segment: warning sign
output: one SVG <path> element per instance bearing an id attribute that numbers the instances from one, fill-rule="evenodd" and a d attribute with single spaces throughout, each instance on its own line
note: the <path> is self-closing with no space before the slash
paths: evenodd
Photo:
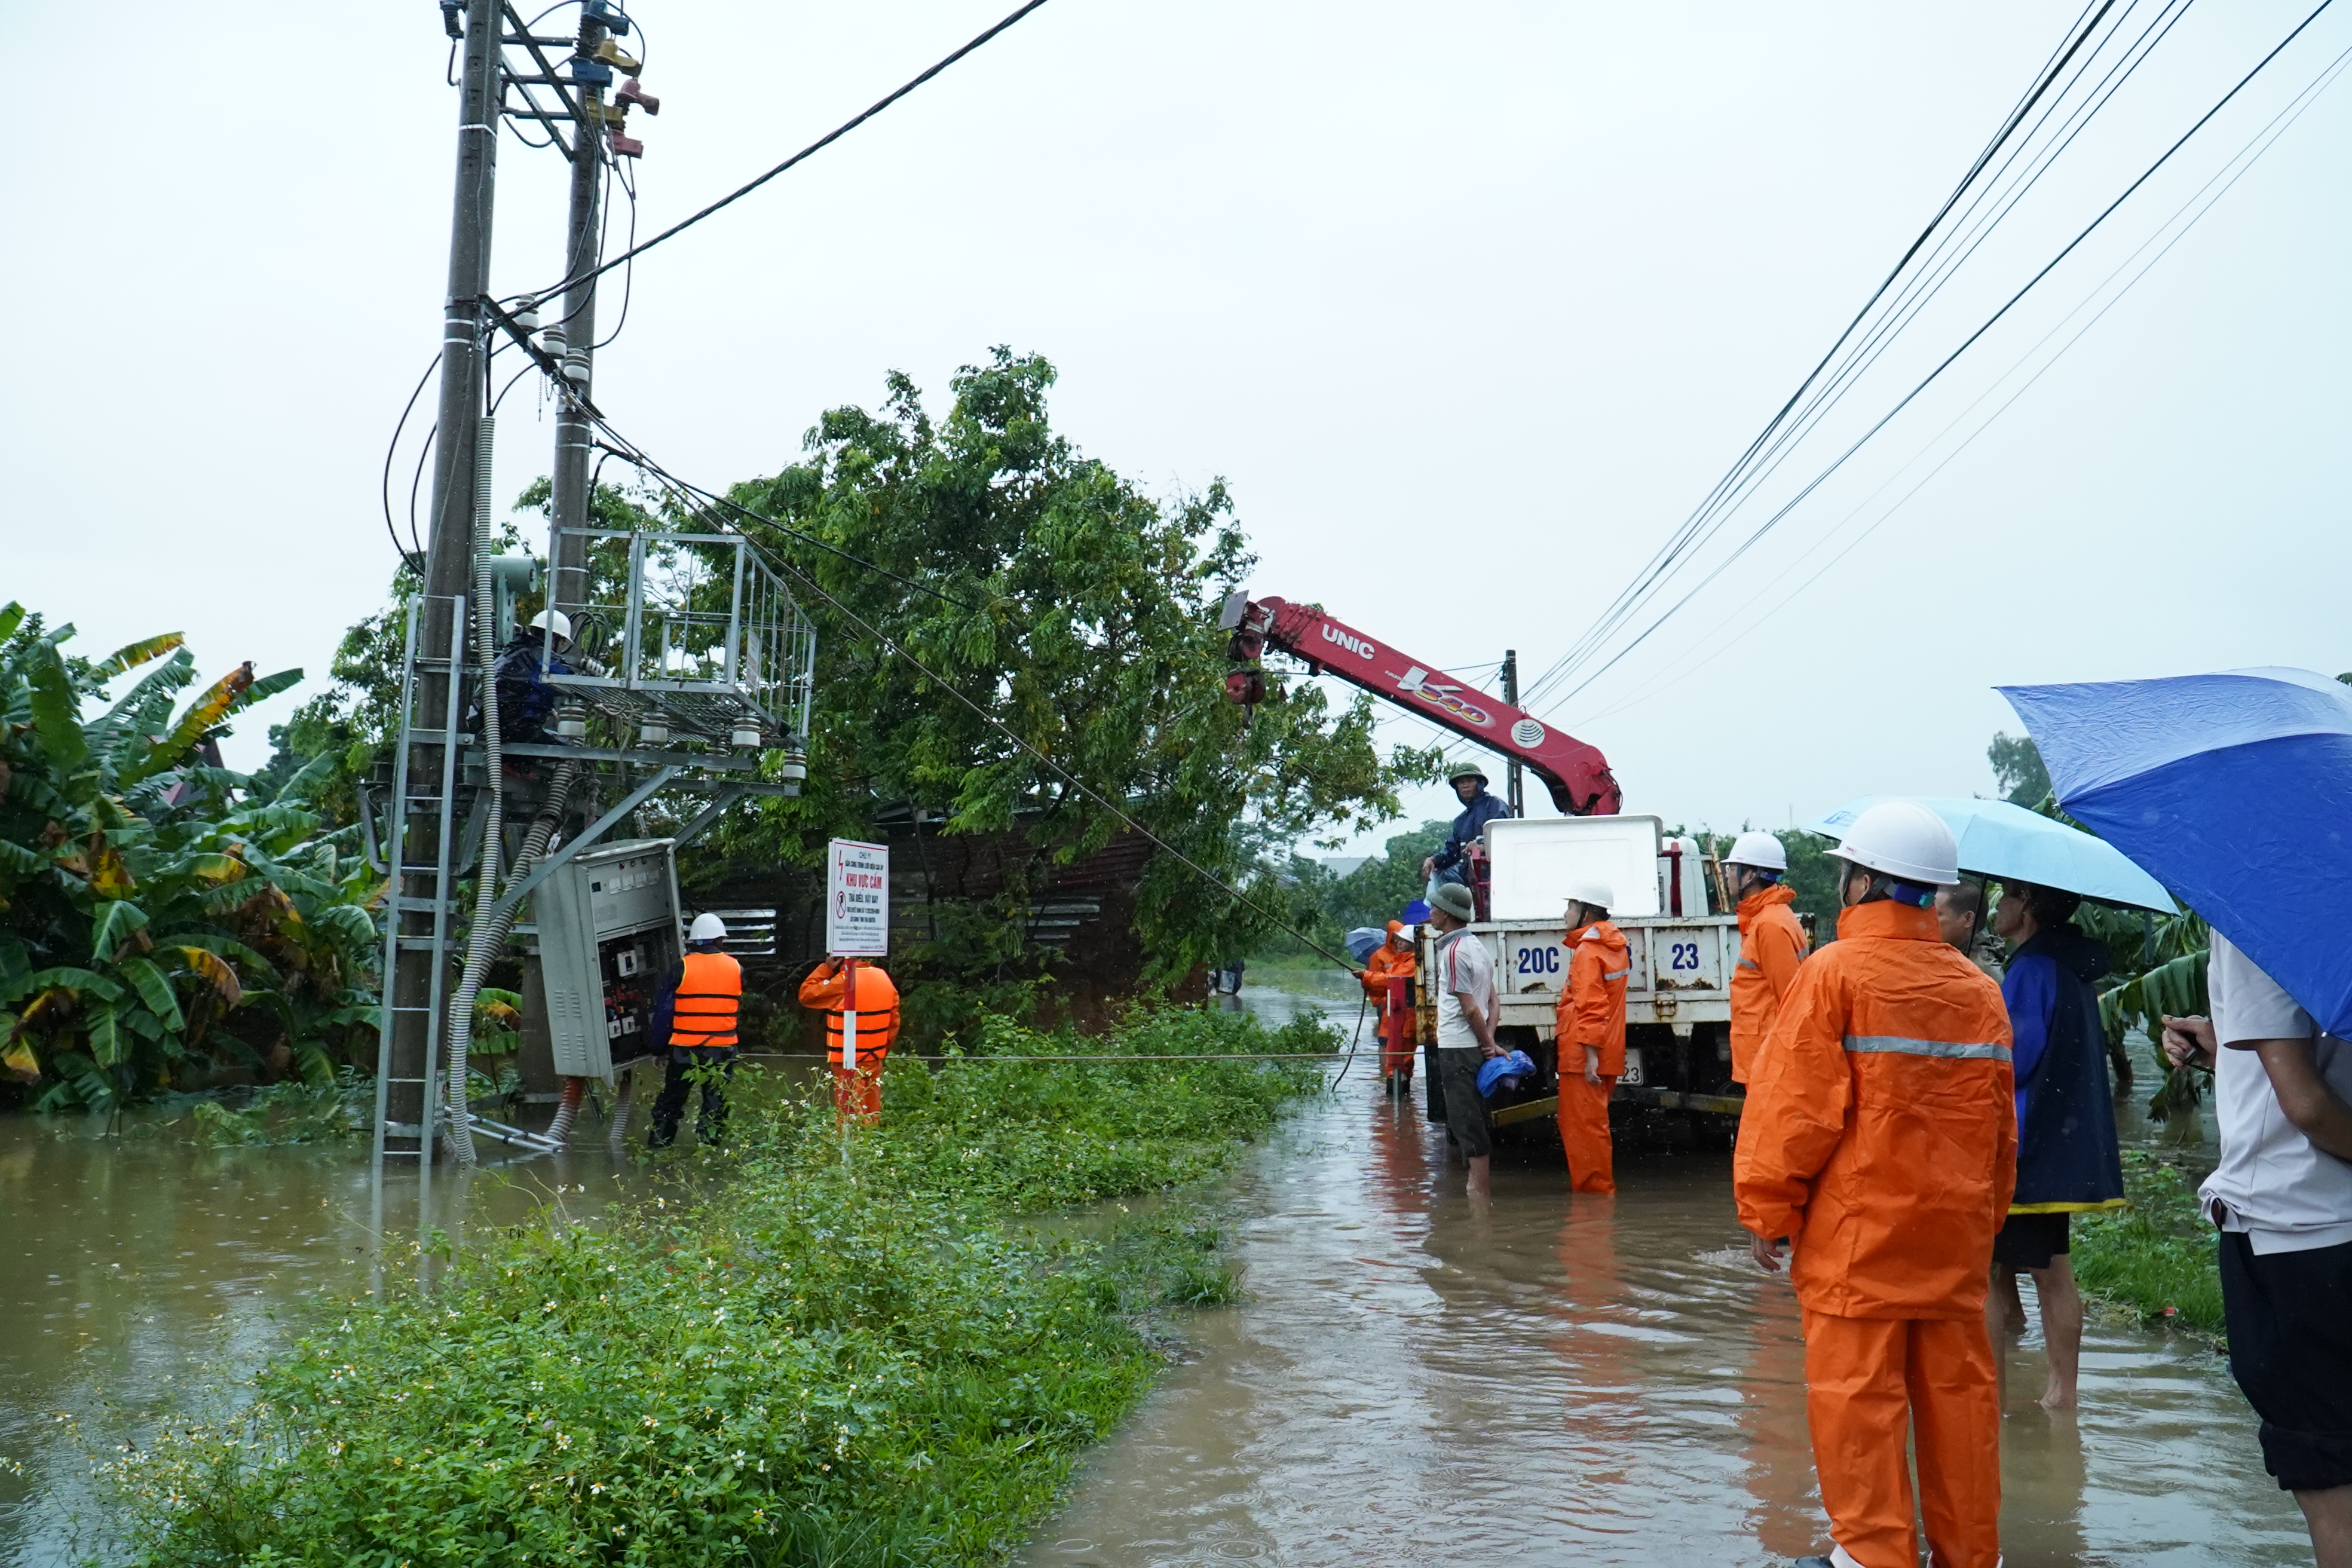
<path id="1" fill-rule="evenodd" d="M 834 956 L 878 957 L 887 956 L 888 930 L 888 847 L 835 838 L 828 846 L 827 952 Z"/>

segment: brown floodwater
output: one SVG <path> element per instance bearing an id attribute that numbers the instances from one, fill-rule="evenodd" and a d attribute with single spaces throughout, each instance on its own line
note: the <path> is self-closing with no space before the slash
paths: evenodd
<path id="1" fill-rule="evenodd" d="M 1087 1468 L 1068 1506 L 1020 1558 L 1025 1568 L 1206 1568 L 1221 1564 L 1763 1564 L 1828 1547 L 1806 1436 L 1798 1310 L 1784 1276 L 1761 1276 L 1748 1260 L 1728 1198 L 1728 1156 L 1658 1147 L 1622 1153 L 1615 1198 L 1568 1195 L 1556 1146 L 1498 1154 L 1491 1202 L 1474 1205 L 1417 1107 L 1391 1104 L 1360 1060 L 1337 1093 L 1306 1106 L 1235 1184 L 1235 1242 L 1247 1299 L 1186 1320 L 1187 1357 Z M 2298 1511 L 2262 1469 L 2252 1418 L 2216 1354 L 2188 1339 L 2108 1322 L 2087 1331 L 2079 1413 L 2051 1415 L 2035 1405 L 2044 1365 L 2035 1338 L 2011 1355 L 2004 1442 L 2004 1546 L 2007 1564 L 2269 1564 L 2310 1561 Z M 1311 986 L 1343 1026 L 1353 1021 L 1353 998 L 1285 977 L 1286 996 L 1252 981 L 1261 1012 L 1287 1013 Z"/>
<path id="2" fill-rule="evenodd" d="M 416 1287 L 415 1176 L 388 1183 L 380 1247 L 363 1142 L 322 1146 L 207 1148 L 188 1141 L 185 1125 L 137 1120 L 119 1137 L 90 1118 L 0 1117 L 0 1564 L 49 1568 L 103 1552 L 102 1504 L 88 1484 L 92 1454 L 150 1430 L 160 1416 L 224 1409 L 248 1370 L 281 1340 L 295 1310 L 318 1298 Z M 446 1229 L 520 1221 L 553 1200 L 583 1213 L 623 1194 L 627 1177 L 599 1153 L 501 1162 L 494 1150 L 470 1176 L 436 1175 L 433 1221 Z"/>
<path id="3" fill-rule="evenodd" d="M 1027 1568 L 1393 1563 L 1758 1563 L 1825 1544 L 1806 1446 L 1797 1316 L 1785 1283 L 1748 1267 L 1728 1206 L 1727 1159 L 1660 1148 L 1624 1154 L 1616 1200 L 1568 1199 L 1555 1149 L 1498 1158 L 1493 1201 L 1473 1207 L 1415 1109 L 1389 1104 L 1360 1058 L 1334 1094 L 1307 1103 L 1234 1184 L 1234 1240 L 1248 1300 L 1186 1319 L 1184 1360 L 1088 1467 L 1069 1505 L 1024 1555 Z M 105 1545 L 87 1474 L 93 1453 L 148 1430 L 161 1413 L 219 1409 L 302 1310 L 323 1298 L 415 1286 L 414 1182 L 394 1182 L 375 1220 L 362 1146 L 205 1149 L 167 1127 L 112 1138 L 82 1118 L 0 1121 L 0 1565 L 60 1568 Z M 2252 1420 L 2216 1356 L 2184 1339 L 2097 1324 L 2088 1337 L 2081 1414 L 2049 1417 L 2030 1403 L 2042 1372 L 2033 1343 L 2012 1358 L 2004 1529 L 2009 1563 L 2251 1564 L 2309 1561 L 2296 1512 L 2261 1471 Z M 524 1219 L 557 1197 L 575 1214 L 640 1190 L 641 1181 L 593 1149 L 560 1159 L 510 1159 L 436 1182 L 435 1224 L 455 1229 Z M 1311 1005 L 1352 1024 L 1352 986 L 1285 976 L 1279 989 L 1251 980 L 1252 1008 L 1276 1018 Z"/>

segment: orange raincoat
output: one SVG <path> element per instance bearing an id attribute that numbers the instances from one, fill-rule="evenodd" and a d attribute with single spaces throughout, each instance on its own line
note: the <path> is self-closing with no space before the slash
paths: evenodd
<path id="1" fill-rule="evenodd" d="M 1627 940 L 1613 923 L 1604 919 L 1569 931 L 1563 941 L 1570 951 L 1568 979 L 1556 1002 L 1556 1046 L 1559 1085 L 1558 1120 L 1574 1192 L 1614 1193 L 1612 1152 L 1607 1106 L 1625 1066 L 1626 991 L 1631 964 Z M 1584 1077 L 1587 1047 L 1598 1050 L 1600 1083 L 1592 1083 Z"/>
<path id="2" fill-rule="evenodd" d="M 1737 909 L 1741 952 L 1729 986 L 1732 1080 L 1747 1084 L 1755 1055 L 1769 1034 L 1774 1019 L 1792 985 L 1806 952 L 1804 933 L 1790 908 L 1796 895 L 1786 885 L 1769 884 L 1741 899 Z"/>
<path id="3" fill-rule="evenodd" d="M 1382 1073 L 1384 1078 L 1402 1072 L 1409 1078 L 1412 1068 L 1412 1053 L 1409 1039 L 1411 1013 L 1409 987 L 1398 983 L 1410 981 L 1417 972 L 1417 955 L 1412 947 L 1399 945 L 1396 940 L 1405 929 L 1402 921 L 1391 921 L 1387 926 L 1388 939 L 1369 956 L 1360 981 L 1374 1010 L 1377 1022 L 1376 1034 L 1382 1043 Z"/>
<path id="4" fill-rule="evenodd" d="M 1941 940 L 1933 911 L 1885 900 L 1846 909 L 1836 942 L 1804 963 L 1753 1070 L 1734 1163 L 1740 1224 L 1760 1238 L 1792 1238 L 1790 1275 L 1803 1315 L 1810 1421 L 1822 1499 L 1836 1542 L 1864 1568 L 1908 1568 L 1916 1562 L 1915 1515 L 1906 1447 L 1906 1426 L 1917 1450 L 1921 1506 L 1934 1562 L 1948 1568 L 1993 1568 L 1999 1559 L 2000 1409 L 1982 1314 L 1992 1243 L 2014 1191 L 2016 1137 L 2008 1021 L 1998 987 Z"/>
<path id="5" fill-rule="evenodd" d="M 899 1029 L 898 994 L 894 982 L 877 964 L 856 959 L 857 1028 L 855 1071 L 844 1066 L 844 1037 L 847 988 L 845 970 L 820 963 L 803 982 L 797 996 L 803 1007 L 825 1010 L 826 1044 L 835 1079 L 835 1099 L 838 1113 L 869 1122 L 878 1121 L 880 1110 L 880 1078 L 887 1054 Z"/>

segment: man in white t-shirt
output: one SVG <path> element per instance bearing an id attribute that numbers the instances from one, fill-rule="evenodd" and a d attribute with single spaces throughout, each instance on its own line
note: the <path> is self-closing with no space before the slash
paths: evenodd
<path id="1" fill-rule="evenodd" d="M 2305 1009 L 2216 931 L 2208 971 L 2212 1019 L 2165 1017 L 2165 1053 L 2174 1062 L 2211 1062 L 2221 1160 L 2200 1191 L 2200 1203 L 2221 1229 L 2220 1262 L 2231 1371 L 2259 1416 L 2265 1466 L 2304 1510 L 2319 1568 L 2352 1568 L 2352 1044 L 2320 1032 Z"/>
<path id="2" fill-rule="evenodd" d="M 1488 1191 L 1492 1139 L 1484 1102 L 1477 1087 L 1478 1069 L 1486 1058 L 1504 1055 L 1495 1041 L 1496 989 L 1492 955 L 1479 938 L 1466 931 L 1475 912 L 1470 889 L 1458 882 L 1440 885 L 1431 901 L 1431 926 L 1441 934 L 1434 947 L 1433 970 L 1423 982 L 1434 991 L 1436 1011 L 1435 1054 L 1449 1135 L 1467 1164 L 1469 1191 L 1483 1194 Z"/>

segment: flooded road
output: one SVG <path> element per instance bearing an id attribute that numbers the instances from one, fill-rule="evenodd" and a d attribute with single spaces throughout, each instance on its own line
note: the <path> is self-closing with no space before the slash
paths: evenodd
<path id="1" fill-rule="evenodd" d="M 1192 1354 L 1089 1466 L 1070 1505 L 1022 1557 L 1025 1568 L 1189 1568 L 1244 1563 L 1302 1568 L 1374 1563 L 1767 1564 L 1828 1546 L 1807 1446 L 1797 1305 L 1784 1278 L 1755 1272 L 1729 1208 L 1727 1155 L 1654 1151 L 1621 1154 L 1618 1197 L 1569 1199 L 1556 1149 L 1497 1154 L 1492 1203 L 1473 1205 L 1416 1107 L 1390 1104 L 1360 1058 L 1338 1093 L 1307 1106 L 1236 1184 L 1236 1248 L 1248 1299 L 1187 1321 Z M 2052 1416 L 2032 1405 L 2043 1371 L 2034 1342 L 2012 1355 L 2004 1456 L 2004 1545 L 2010 1568 L 2058 1564 L 2269 1564 L 2310 1561 L 2299 1514 L 2261 1468 L 2254 1422 L 2217 1356 L 2183 1339 L 2095 1322 L 2085 1338 L 2080 1414 Z M 1353 997 L 1315 987 L 1343 1028 L 1353 1021 Z M 1303 998 L 1259 993 L 1255 1007 L 1285 1015 Z"/>
<path id="2" fill-rule="evenodd" d="M 24 1568 L 76 1563 L 97 1543 L 87 1529 L 97 1510 L 87 1483 L 91 1451 L 150 1428 L 157 1414 L 215 1409 L 285 1332 L 287 1310 L 317 1297 L 365 1293 L 380 1265 L 394 1289 L 414 1284 L 415 1177 L 391 1184 L 384 1232 L 394 1240 L 380 1260 L 374 1247 L 365 1143 L 215 1150 L 189 1142 L 179 1129 L 134 1122 L 126 1136 L 111 1138 L 90 1118 L 0 1117 L 0 1563 Z M 597 1207 L 623 1191 L 611 1159 L 586 1154 L 485 1165 L 466 1178 L 444 1172 L 436 1181 L 436 1218 L 444 1226 L 510 1223 L 529 1216 L 562 1183 L 574 1211 Z"/>

